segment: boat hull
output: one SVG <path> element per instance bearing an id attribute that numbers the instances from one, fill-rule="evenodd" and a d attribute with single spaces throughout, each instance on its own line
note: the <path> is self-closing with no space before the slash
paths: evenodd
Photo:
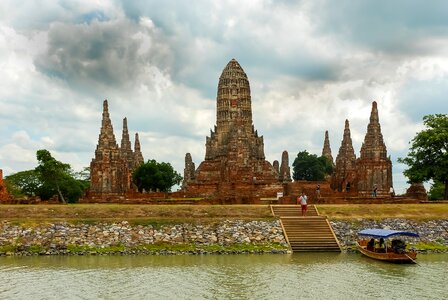
<path id="1" fill-rule="evenodd" d="M 357 247 L 360 252 L 364 255 L 370 258 L 378 260 L 383 261 L 394 263 L 415 263 L 416 258 L 417 254 L 416 252 L 409 252 L 401 253 L 387 252 L 383 253 L 379 252 L 375 252 L 368 250 L 367 251 L 366 245 L 363 245 L 363 243 L 358 241 L 357 243 Z"/>

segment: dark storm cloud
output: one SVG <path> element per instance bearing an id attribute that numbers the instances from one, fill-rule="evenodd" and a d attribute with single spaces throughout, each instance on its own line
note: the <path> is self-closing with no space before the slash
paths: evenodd
<path id="1" fill-rule="evenodd" d="M 319 33 L 333 34 L 340 38 L 348 40 L 356 45 L 398 55 L 409 54 L 419 54 L 437 51 L 432 45 L 424 42 L 427 38 L 445 38 L 448 33 L 448 1 L 442 0 L 431 1 L 421 0 L 410 1 L 404 0 L 397 0 L 393 1 L 385 0 L 372 1 L 368 0 L 351 1 L 347 0 L 333 1 L 327 0 L 313 2 L 311 13 L 314 14 Z"/>
<path id="2" fill-rule="evenodd" d="M 147 66 L 155 66 L 163 70 L 170 56 L 170 50 L 158 41 L 154 34 L 148 29 L 126 20 L 120 20 L 101 22 L 95 20 L 90 23 L 76 24 L 69 24 L 55 23 L 51 25 L 48 34 L 48 47 L 45 53 L 38 56 L 35 61 L 38 70 L 52 77 L 59 77 L 67 81 L 69 85 L 73 85 L 79 88 L 90 88 L 94 90 L 96 85 L 101 85 L 118 88 L 135 84 L 139 76 L 143 74 Z M 148 45 L 144 45 L 146 37 Z"/>
<path id="3" fill-rule="evenodd" d="M 217 79 L 223 69 L 230 59 L 234 58 L 238 60 L 251 79 L 257 78 L 268 81 L 278 79 L 278 73 L 289 76 L 296 76 L 306 80 L 336 80 L 341 71 L 340 61 L 332 58 L 322 58 L 315 50 L 308 47 L 300 47 L 300 39 L 304 39 L 300 31 L 300 26 L 293 22 L 289 25 L 285 24 L 283 14 L 290 11 L 292 19 L 301 13 L 300 1 L 284 1 L 280 4 L 266 1 L 258 3 L 256 7 L 251 8 L 246 5 L 211 3 L 207 1 L 191 2 L 165 1 L 163 7 L 156 1 L 143 2 L 133 1 L 122 1 L 122 6 L 128 18 L 136 20 L 144 16 L 150 18 L 166 37 L 169 41 L 175 57 L 171 70 L 172 80 L 196 88 L 209 99 L 216 96 Z"/>

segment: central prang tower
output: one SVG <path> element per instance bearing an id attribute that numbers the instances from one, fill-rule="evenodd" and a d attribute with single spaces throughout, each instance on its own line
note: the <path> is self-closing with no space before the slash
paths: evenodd
<path id="1" fill-rule="evenodd" d="M 227 157 L 232 153 L 237 155 L 239 163 L 246 165 L 252 159 L 260 160 L 265 160 L 264 151 L 263 137 L 258 137 L 258 133 L 254 129 L 252 122 L 252 115 L 250 89 L 248 78 L 244 71 L 236 60 L 232 59 L 224 69 L 219 79 L 217 95 L 217 124 L 206 140 L 206 151 L 205 160 L 213 160 Z M 238 145 L 239 149 L 231 148 L 232 144 L 234 146 Z"/>
<path id="2" fill-rule="evenodd" d="M 205 159 L 195 171 L 193 163 L 186 163 L 183 187 L 186 191 L 199 194 L 214 194 L 226 199 L 232 198 L 248 193 L 248 198 L 255 197 L 260 193 L 264 195 L 268 186 L 278 190 L 279 176 L 270 163 L 265 160 L 263 136 L 259 136 L 253 125 L 252 116 L 250 87 L 247 75 L 236 60 L 232 59 L 225 67 L 219 79 L 217 94 L 217 119 L 216 126 L 210 132 L 210 136 L 206 138 L 206 150 Z M 188 162 L 192 157 L 187 154 Z"/>

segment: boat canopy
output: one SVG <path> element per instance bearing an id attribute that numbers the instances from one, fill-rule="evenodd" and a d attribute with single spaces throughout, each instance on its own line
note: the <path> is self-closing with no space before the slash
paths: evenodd
<path id="1" fill-rule="evenodd" d="M 398 235 L 405 236 L 418 237 L 420 236 L 416 233 L 404 231 L 391 230 L 387 229 L 365 229 L 357 233 L 361 236 L 366 236 L 378 238 L 387 238 Z"/>

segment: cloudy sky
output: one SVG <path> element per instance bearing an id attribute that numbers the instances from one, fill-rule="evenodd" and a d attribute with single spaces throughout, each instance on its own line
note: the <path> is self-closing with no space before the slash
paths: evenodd
<path id="1" fill-rule="evenodd" d="M 216 90 L 219 76 L 230 59 L 237 59 L 247 74 L 251 85 L 254 126 L 264 136 L 266 157 L 269 161 L 280 160 L 282 151 L 288 150 L 291 163 L 298 152 L 304 150 L 321 155 L 325 130 L 329 130 L 332 153 L 336 157 L 342 138 L 345 119 L 349 119 L 355 151 L 357 156 L 366 132 L 372 101 L 378 101 L 380 121 L 386 145 L 393 161 L 394 182 L 397 192 L 403 192 L 407 185 L 402 174 L 404 166 L 397 163 L 395 159 L 406 155 L 410 141 L 422 127 L 422 117 L 427 114 L 448 113 L 448 1 L 390 1 L 308 0 L 300 1 L 129 1 L 109 0 L 55 1 L 51 0 L 31 1 L 2 0 L 0 4 L 0 167 L 6 175 L 36 167 L 35 153 L 39 149 L 48 149 L 59 160 L 70 163 L 76 171 L 89 165 L 97 143 L 101 122 L 102 101 L 107 98 L 117 141 L 121 138 L 122 119 L 127 116 L 130 133 L 139 132 L 144 158 L 171 163 L 179 173 L 183 173 L 185 152 L 190 152 L 197 167 L 204 158 L 206 137 L 216 122 Z"/>

